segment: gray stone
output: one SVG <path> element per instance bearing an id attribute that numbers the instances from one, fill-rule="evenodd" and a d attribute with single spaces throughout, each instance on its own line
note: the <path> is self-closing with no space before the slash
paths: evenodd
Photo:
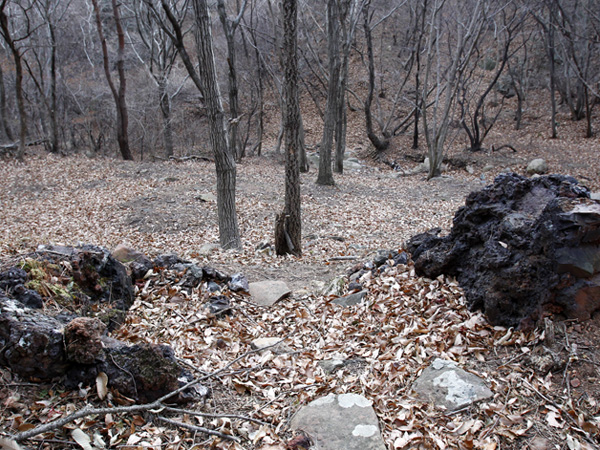
<path id="1" fill-rule="evenodd" d="M 356 305 L 362 302 L 367 292 L 363 290 L 346 296 L 335 299 L 333 302 L 338 305 L 347 307 Z"/>
<path id="2" fill-rule="evenodd" d="M 318 362 L 318 364 L 327 374 L 331 374 L 337 370 L 341 368 L 346 364 L 344 360 L 338 359 L 330 359 L 328 360 L 323 360 Z"/>
<path id="3" fill-rule="evenodd" d="M 329 394 L 328 396 L 319 398 L 300 409 L 293 417 L 290 425 L 292 430 L 302 431 L 310 436 L 315 444 L 315 448 L 322 450 L 386 450 L 379 428 L 378 419 L 372 406 L 372 402 L 361 395 L 355 394 Z"/>
<path id="4" fill-rule="evenodd" d="M 315 167 L 319 167 L 319 154 L 315 152 L 309 153 L 311 152 L 307 152 L 307 158 L 310 164 L 311 164 Z"/>
<path id="5" fill-rule="evenodd" d="M 230 290 L 234 292 L 244 291 L 245 292 L 249 292 L 249 283 L 247 279 L 243 273 L 237 273 L 232 275 L 231 279 L 228 284 Z"/>
<path id="6" fill-rule="evenodd" d="M 480 378 L 475 375 L 458 368 L 456 364 L 452 361 L 436 358 L 430 366 L 425 369 L 421 375 L 414 383 L 412 388 L 419 398 L 445 408 L 451 411 L 457 410 L 481 400 L 490 398 L 493 394 Z"/>
<path id="7" fill-rule="evenodd" d="M 529 162 L 528 167 L 527 165 L 526 172 L 529 174 L 544 174 L 548 172 L 548 166 L 545 160 L 540 158 L 538 158 Z"/>
<path id="8" fill-rule="evenodd" d="M 340 276 L 331 280 L 323 289 L 321 293 L 324 296 L 341 296 L 345 285 L 345 276 Z"/>
<path id="9" fill-rule="evenodd" d="M 206 243 L 208 244 L 204 244 L 199 248 L 198 253 L 202 256 L 207 256 L 219 249 L 220 249 L 220 245 L 215 243 Z"/>
<path id="10" fill-rule="evenodd" d="M 265 306 L 271 306 L 278 301 L 292 293 L 285 282 L 281 281 L 265 280 L 267 281 L 254 282 L 249 284 L 249 291 L 253 300 L 260 305 Z"/>
<path id="11" fill-rule="evenodd" d="M 258 350 L 267 349 L 271 351 L 276 354 L 281 354 L 291 352 L 291 348 L 283 343 L 281 338 L 275 337 L 265 337 L 261 338 L 257 338 L 251 342 L 251 349 Z M 276 343 L 281 342 L 278 344 Z"/>
<path id="12" fill-rule="evenodd" d="M 359 170 L 363 168 L 363 166 L 358 162 L 347 160 L 348 161 L 344 161 L 344 170 Z"/>
<path id="13" fill-rule="evenodd" d="M 140 261 L 148 258 L 140 252 L 122 243 L 121 243 L 111 252 L 112 256 L 118 261 L 124 264 L 129 263 L 135 261 Z"/>
<path id="14" fill-rule="evenodd" d="M 594 192 L 590 194 L 590 198 L 594 200 L 600 200 L 600 192 Z"/>
<path id="15" fill-rule="evenodd" d="M 203 202 L 215 202 L 217 201 L 217 197 L 214 194 L 210 193 L 202 193 L 195 198 Z"/>

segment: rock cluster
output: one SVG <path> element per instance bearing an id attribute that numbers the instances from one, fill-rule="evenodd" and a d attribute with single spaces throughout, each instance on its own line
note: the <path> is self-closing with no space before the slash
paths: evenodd
<path id="1" fill-rule="evenodd" d="M 514 174 L 503 174 L 496 178 L 494 184 L 469 195 L 464 206 L 457 210 L 450 235 L 439 237 L 440 230 L 433 230 L 413 237 L 408 244 L 418 274 L 432 278 L 444 274 L 456 277 L 465 291 L 467 301 L 472 309 L 482 309 L 492 324 L 508 326 L 528 326 L 547 313 L 559 313 L 569 318 L 586 319 L 600 307 L 600 202 L 591 199 L 588 190 L 571 177 L 556 175 L 528 178 Z"/>
<path id="2" fill-rule="evenodd" d="M 104 372 L 108 377 L 108 386 L 129 397 L 142 401 L 151 401 L 178 388 L 192 378 L 178 364 L 170 347 L 165 345 L 147 344 L 132 345 L 110 338 L 106 333 L 120 326 L 134 299 L 132 282 L 144 277 L 149 271 L 170 267 L 182 274 L 180 283 L 183 287 L 194 288 L 200 283 L 214 284 L 216 295 L 210 299 L 221 299 L 220 293 L 229 282 L 232 290 L 247 290 L 247 280 L 240 274 L 230 278 L 209 267 L 201 268 L 185 261 L 175 255 L 161 255 L 152 262 L 144 255 L 126 247 L 117 248 L 113 254 L 101 247 L 85 245 L 79 247 L 43 246 L 19 264 L 0 273 L 0 365 L 25 378 L 40 380 L 52 380 L 60 378 L 65 386 L 70 388 L 93 384 L 99 373 Z M 186 391 L 174 400 L 186 401 L 194 394 Z M 124 260 L 127 268 L 114 257 Z"/>

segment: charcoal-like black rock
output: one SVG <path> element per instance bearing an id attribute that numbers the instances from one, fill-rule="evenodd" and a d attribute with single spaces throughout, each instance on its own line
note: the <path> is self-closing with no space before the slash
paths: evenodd
<path id="1" fill-rule="evenodd" d="M 230 280 L 228 284 L 229 289 L 234 292 L 240 292 L 240 291 L 249 293 L 249 283 L 247 279 L 243 273 L 237 273 L 232 275 Z"/>
<path id="2" fill-rule="evenodd" d="M 456 212 L 450 234 L 442 237 L 437 229 L 413 237 L 408 244 L 418 274 L 431 278 L 444 274 L 456 277 L 464 290 L 468 304 L 473 309 L 482 309 L 491 324 L 509 326 L 529 326 L 547 313 L 557 313 L 569 318 L 588 319 L 595 310 L 600 309 L 600 202 L 590 199 L 589 191 L 571 177 L 556 175 L 528 178 L 514 174 L 503 174 L 496 178 L 494 184 L 468 195 L 464 206 Z"/>
<path id="3" fill-rule="evenodd" d="M 231 305 L 229 300 L 226 296 L 222 295 L 217 295 L 219 296 L 214 296 L 209 299 L 208 304 L 208 308 L 210 312 L 216 316 L 225 315 L 229 315 L 232 313 L 231 309 Z"/>

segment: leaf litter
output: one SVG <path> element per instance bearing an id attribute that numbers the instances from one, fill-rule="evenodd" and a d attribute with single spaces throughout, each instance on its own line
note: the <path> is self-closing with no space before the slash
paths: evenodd
<path id="1" fill-rule="evenodd" d="M 469 191 L 481 185 L 477 176 L 453 173 L 453 178 L 425 184 L 422 179 L 395 179 L 376 167 L 338 177 L 336 188 L 318 188 L 309 177 L 303 178 L 304 256 L 280 258 L 255 250 L 259 243 L 271 240 L 273 216 L 281 208 L 284 171 L 264 158 L 251 159 L 240 166 L 238 205 L 245 249 L 201 254 L 201 244 L 217 242 L 215 205 L 197 200 L 199 193 L 212 191 L 211 165 L 194 162 L 156 165 L 38 155 L 22 166 L 10 162 L 7 180 L 0 192 L 1 218 L 6 225 L 0 243 L 2 255 L 18 255 L 42 243 L 94 243 L 113 248 L 122 241 L 150 255 L 174 252 L 199 263 L 211 265 L 230 274 L 241 270 L 252 280 L 280 277 L 292 284 L 295 294 L 269 308 L 258 306 L 246 295 L 226 291 L 232 314 L 211 314 L 202 285 L 188 290 L 179 284 L 184 274 L 167 270 L 157 271 L 136 287 L 136 300 L 124 325 L 113 336 L 129 342 L 169 343 L 182 364 L 200 376 L 224 369 L 205 383 L 209 393 L 205 402 L 137 414 L 110 413 L 82 418 L 25 443 L 47 448 L 203 449 L 297 449 L 298 438 L 287 431 L 288 420 L 300 406 L 329 393 L 359 393 L 373 401 L 388 449 L 484 449 L 599 448 L 600 398 L 598 387 L 598 318 L 584 324 L 555 322 L 552 340 L 543 326 L 527 332 L 490 326 L 480 313 L 467 310 L 462 292 L 455 280 L 443 277 L 432 280 L 415 276 L 412 263 L 389 266 L 381 272 L 367 272 L 360 281 L 368 292 L 362 304 L 345 308 L 333 304 L 334 296 L 321 296 L 310 282 L 342 275 L 349 261 L 330 261 L 335 257 L 351 257 L 350 265 L 367 261 L 379 247 L 401 249 L 404 239 L 437 225 L 448 231 L 453 214 Z M 132 404 L 131 400 L 110 389 L 101 375 L 93 387 L 82 386 L 77 392 L 62 391 L 59 385 L 33 385 L 0 370 L 0 424 L 5 434 L 3 448 L 18 448 L 9 436 L 67 415 L 88 405 L 102 407 Z M 410 391 L 412 383 L 434 358 L 450 359 L 484 379 L 494 393 L 493 399 L 452 412 L 421 401 Z M 252 351 L 250 342 L 259 337 L 281 337 L 286 351 Z M 318 363 L 330 358 L 346 362 L 329 374 Z M 215 430 L 238 441 L 202 434 L 201 429 Z M 560 363 L 544 366 L 544 357 Z"/>

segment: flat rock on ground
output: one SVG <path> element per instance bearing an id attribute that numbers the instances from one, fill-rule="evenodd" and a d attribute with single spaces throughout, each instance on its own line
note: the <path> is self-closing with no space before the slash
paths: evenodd
<path id="1" fill-rule="evenodd" d="M 258 304 L 264 306 L 271 306 L 278 301 L 290 294 L 291 292 L 286 283 L 282 281 L 264 280 L 266 281 L 254 282 L 249 284 L 249 289 L 252 299 Z"/>
<path id="2" fill-rule="evenodd" d="M 291 429 L 304 432 L 312 439 L 315 448 L 322 450 L 386 450 L 379 428 L 378 419 L 372 406 L 372 402 L 361 395 L 355 394 L 330 394 L 325 397 L 318 398 L 300 409 L 293 417 L 291 421 Z"/>
<path id="3" fill-rule="evenodd" d="M 455 362 L 436 358 L 430 366 L 426 368 L 418 379 L 414 382 L 413 389 L 419 398 L 452 411 L 457 410 L 476 402 L 482 400 L 489 398 L 493 395 L 490 390 L 480 378 L 473 374 L 460 369 Z"/>

